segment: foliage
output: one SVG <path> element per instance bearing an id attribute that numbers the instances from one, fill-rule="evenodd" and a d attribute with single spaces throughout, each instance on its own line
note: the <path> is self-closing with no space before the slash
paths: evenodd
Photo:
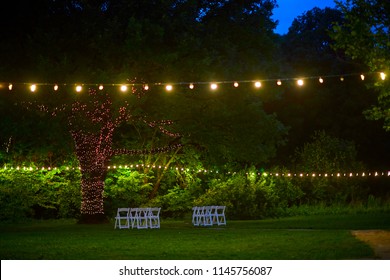
<path id="1" fill-rule="evenodd" d="M 292 183 L 284 179 L 265 176 L 258 176 L 257 171 L 252 168 L 247 170 L 236 173 L 228 177 L 223 180 L 219 179 L 215 179 L 211 180 L 208 189 L 198 198 L 193 202 L 197 205 L 225 205 L 227 208 L 227 216 L 232 219 L 257 219 L 267 217 L 277 216 L 281 214 L 283 209 L 297 202 L 302 195 L 301 190 L 296 188 Z"/>
<path id="2" fill-rule="evenodd" d="M 282 40 L 283 56 L 286 59 L 285 64 L 292 68 L 288 70 L 297 75 L 297 71 L 301 75 L 309 75 L 325 73 L 336 73 L 340 71 L 345 71 L 348 64 L 336 58 L 343 53 L 336 53 L 331 47 L 333 40 L 329 35 L 332 25 L 335 21 L 342 21 L 343 17 L 342 13 L 338 10 L 329 8 L 321 9 L 317 8 L 313 8 L 294 19 L 286 35 Z"/>
<path id="3" fill-rule="evenodd" d="M 301 150 L 297 150 L 297 168 L 305 172 L 314 172 L 321 170 L 328 173 L 335 172 L 357 170 L 355 171 L 360 171 L 363 167 L 361 163 L 357 161 L 357 153 L 355 145 L 353 142 L 330 136 L 324 131 L 316 131 L 312 137 L 311 142 L 305 144 Z"/>
<path id="4" fill-rule="evenodd" d="M 340 82 L 340 76 L 346 73 L 367 73 L 367 67 L 354 61 L 340 49 L 335 50 L 331 47 L 336 43 L 331 33 L 334 22 L 344 23 L 345 19 L 343 13 L 339 10 L 327 8 L 323 9 L 314 8 L 295 18 L 287 34 L 279 38 L 279 54 L 276 58 L 279 62 L 279 77 L 312 77 L 306 80 L 304 87 L 296 87 L 293 81 L 283 81 L 283 85 L 277 88 L 277 99 L 269 100 L 263 105 L 267 113 L 276 113 L 278 120 L 288 128 L 288 133 L 286 145 L 278 147 L 277 158 L 273 160 L 274 165 L 284 165 L 293 170 L 294 166 L 288 165 L 287 158 L 293 158 L 295 149 L 310 140 L 311 135 L 317 130 L 324 130 L 335 137 L 353 140 L 358 151 L 358 158 L 362 160 L 372 168 L 384 168 L 389 163 L 384 159 L 383 154 L 390 152 L 388 135 L 382 128 L 380 123 L 367 120 L 363 113 L 367 108 L 367 104 L 374 104 L 377 100 L 375 89 L 364 87 L 373 79 L 378 80 L 377 75 L 366 75 L 364 82 L 358 76 L 346 77 L 344 81 Z M 321 84 L 316 77 L 324 78 Z M 325 73 L 329 77 L 323 77 Z"/>
<path id="5" fill-rule="evenodd" d="M 225 205 L 228 219 L 260 219 L 268 217 L 281 217 L 296 214 L 312 213 L 339 212 L 331 209 L 357 209 L 358 213 L 383 209 L 390 196 L 387 186 L 388 178 L 384 178 L 381 186 L 380 178 L 369 179 L 344 177 L 338 178 L 289 177 L 280 175 L 289 173 L 282 168 L 276 168 L 270 172 L 260 173 L 254 168 L 232 174 L 205 173 L 196 171 L 169 169 L 161 182 L 161 186 L 156 196 L 150 199 L 157 171 L 151 168 L 147 175 L 140 169 L 118 168 L 109 170 L 105 181 L 104 204 L 105 214 L 109 219 L 114 216 L 118 207 L 137 207 L 158 206 L 162 208 L 161 216 L 165 218 L 184 218 L 191 214 L 194 205 Z M 49 170 L 31 170 L 4 168 L 0 170 L 0 202 L 1 213 L 0 220 L 15 220 L 33 218 L 79 218 L 81 196 L 79 182 L 81 175 L 79 171 L 65 168 Z M 383 189 L 378 192 L 378 187 Z"/>
<path id="6" fill-rule="evenodd" d="M 385 0 L 367 1 L 369 0 L 349 0 L 345 1 L 336 1 L 338 7 L 344 15 L 345 21 L 337 23 L 334 27 L 334 32 L 333 37 L 335 41 L 334 48 L 346 51 L 344 52 L 357 62 L 367 66 L 373 72 L 387 72 L 390 68 L 390 45 L 389 41 L 390 11 L 390 5 L 389 1 Z M 384 121 L 383 127 L 386 131 L 390 131 L 390 105 L 389 107 L 390 89 L 388 79 L 386 81 L 374 84 L 378 92 L 378 100 L 377 104 L 372 106 L 372 108 L 366 111 L 367 117 L 371 119 Z"/>
<path id="7" fill-rule="evenodd" d="M 323 202 L 328 203 L 333 201 L 348 202 L 353 201 L 359 197 L 361 197 L 365 194 L 365 190 L 359 185 L 358 181 L 351 178 L 348 182 L 341 180 L 330 180 L 324 177 L 327 174 L 333 174 L 354 172 L 363 170 L 363 164 L 356 160 L 357 155 L 355 146 L 353 142 L 330 136 L 324 131 L 316 131 L 312 137 L 312 141 L 304 145 L 301 149 L 296 151 L 296 156 L 295 160 L 296 167 L 299 171 L 311 174 L 321 170 L 325 173 L 321 176 L 311 177 L 310 181 L 303 181 L 301 187 L 306 194 L 306 202 Z"/>
<path id="8" fill-rule="evenodd" d="M 119 169 L 114 172 L 108 172 L 107 177 L 105 180 L 105 189 L 104 193 L 105 201 L 105 213 L 110 216 L 115 216 L 117 208 L 126 206 L 129 207 L 141 207 L 147 204 L 148 200 L 148 196 L 152 189 L 151 183 L 145 182 L 145 179 L 153 177 L 153 173 L 145 174 L 135 170 L 123 169 Z"/>
<path id="9" fill-rule="evenodd" d="M 0 169 L 0 201 L 1 209 L 0 220 L 15 220 L 29 218 L 64 218 L 77 217 L 79 213 L 80 203 L 80 193 L 79 184 L 80 176 L 79 172 L 62 168 L 53 170 L 37 171 L 10 169 Z"/>
<path id="10" fill-rule="evenodd" d="M 182 141 L 204 155 L 204 159 L 214 163 L 218 159 L 236 164 L 247 164 L 253 161 L 266 162 L 276 153 L 277 147 L 284 142 L 285 129 L 275 116 L 266 114 L 259 99 L 252 97 L 244 90 L 243 98 L 231 95 L 225 99 L 213 98 L 205 88 L 199 89 L 203 96 L 199 99 L 194 94 L 177 97 L 163 95 L 156 89 L 145 94 L 140 85 L 146 83 L 155 84 L 161 81 L 199 80 L 254 76 L 265 72 L 270 66 L 268 60 L 273 52 L 273 29 L 275 24 L 271 17 L 276 0 L 248 1 L 156 1 L 152 3 L 145 1 L 41 1 L 36 7 L 27 1 L 6 2 L 7 13 L 0 20 L 5 40 L 0 47 L 0 75 L 7 80 L 15 80 L 15 92 L 18 96 L 7 97 L 6 107 L 13 103 L 24 104 L 31 108 L 34 103 L 44 112 L 57 116 L 59 111 L 67 113 L 68 124 L 75 146 L 74 152 L 80 164 L 82 175 L 82 216 L 103 214 L 103 201 L 102 195 L 108 162 L 115 156 L 126 154 L 133 157 L 142 154 L 165 152 L 159 145 L 181 147 L 177 142 Z M 105 84 L 120 80 L 140 86 L 129 94 L 112 97 L 104 94 L 107 90 L 88 89 L 88 94 L 73 95 L 73 90 L 63 85 L 56 95 L 48 88 L 42 89 L 28 101 L 20 102 L 25 97 L 23 88 L 27 80 L 40 81 L 44 84 L 62 82 L 72 84 L 77 81 L 91 85 L 98 81 Z M 165 174 L 161 173 L 154 183 L 150 197 L 155 196 Z M 24 142 L 38 131 L 28 126 L 22 129 Z M 122 136 L 127 137 L 124 142 L 132 148 L 141 146 L 142 151 L 117 148 Z M 12 127 L 6 126 L 0 135 L 5 135 L 4 142 L 15 136 Z M 175 137 L 182 136 L 176 143 L 162 138 L 158 131 Z M 170 133 L 164 126 L 175 124 L 175 133 Z M 49 135 L 55 135 L 55 131 L 45 122 Z M 167 165 L 179 151 L 175 149 L 174 156 L 163 159 Z M 20 107 L 15 114 L 24 115 Z M 200 121 L 196 119 L 198 114 L 202 114 Z M 12 46 L 16 42 L 20 42 L 17 47 Z M 149 180 L 145 169 L 145 180 Z M 10 17 L 14 10 L 18 13 Z M 145 126 L 140 128 L 138 121 Z"/>
<path id="11" fill-rule="evenodd" d="M 271 19 L 276 0 L 222 1 L 169 0 L 165 1 L 57 1 L 45 0 L 34 3 L 24 0 L 4 1 L 0 19 L 2 42 L 0 46 L 0 82 L 15 82 L 14 90 L 10 93 L 4 83 L 0 83 L 0 164 L 21 165 L 25 162 L 34 162 L 38 166 L 62 166 L 72 156 L 71 139 L 64 129 L 68 123 L 62 119 L 53 120 L 40 112 L 24 111 L 23 105 L 42 102 L 62 111 L 64 104 L 80 104 L 74 110 L 91 116 L 95 112 L 95 123 L 87 124 L 85 114 L 73 119 L 73 131 L 98 132 L 100 128 L 96 125 L 106 112 L 106 118 L 119 116 L 107 111 L 109 99 L 87 109 L 83 102 L 90 97 L 82 93 L 76 95 L 69 85 L 79 81 L 83 83 L 148 83 L 192 81 L 269 79 L 277 75 L 290 77 L 298 75 L 313 77 L 324 73 L 332 75 L 370 70 L 381 71 L 388 69 L 388 5 L 386 1 L 349 1 L 338 10 L 329 9 L 308 11 L 294 21 L 287 36 L 279 37 L 272 33 L 276 23 Z M 367 200 L 368 192 L 383 198 L 387 195 L 386 181 L 378 194 L 356 179 L 340 180 L 309 177 L 305 179 L 255 176 L 258 172 L 252 166 L 287 165 L 287 159 L 315 130 L 324 129 L 336 139 L 324 135 L 305 145 L 297 156 L 294 167 L 306 172 L 341 169 L 355 171 L 361 167 L 356 158 L 363 158 L 379 168 L 388 163 L 383 156 L 389 149 L 387 137 L 378 132 L 378 128 L 364 121 L 361 111 L 376 100 L 372 89 L 364 89 L 354 80 L 335 83 L 335 79 L 325 79 L 324 85 L 312 80 L 299 89 L 286 80 L 281 87 L 262 87 L 261 92 L 242 84 L 234 90 L 221 83 L 219 91 L 211 92 L 204 84 L 191 91 L 184 86 L 176 86 L 172 92 L 163 94 L 153 85 L 146 94 L 111 94 L 113 107 L 125 103 L 134 122 L 129 120 L 107 133 L 113 126 L 109 123 L 95 139 L 104 140 L 115 150 L 128 147 L 152 151 L 157 147 L 171 146 L 172 142 L 158 132 L 166 119 L 174 132 L 180 134 L 179 142 L 185 146 L 168 154 L 134 156 L 130 159 L 144 165 L 139 170 L 111 170 L 105 178 L 106 166 L 130 161 L 126 156 L 106 157 L 100 152 L 101 169 L 96 172 L 106 183 L 104 194 L 106 215 L 112 216 L 118 206 L 158 205 L 163 207 L 163 215 L 173 217 L 184 216 L 194 204 L 226 203 L 231 218 L 256 218 L 285 215 L 292 206 L 309 204 L 356 203 Z M 15 217 L 14 211 L 20 203 L 24 217 L 77 217 L 80 206 L 79 172 L 70 175 L 61 171 L 18 173 L 14 170 L 2 179 L 0 187 L 4 217 Z M 386 118 L 388 111 L 388 79 L 374 86 L 382 91 L 377 105 L 369 115 L 376 119 Z M 44 86 L 34 94 L 26 93 L 25 81 L 68 84 L 56 92 Z M 89 168 L 99 161 L 89 156 L 97 151 L 94 140 L 88 149 L 81 148 L 79 155 L 88 150 Z M 206 166 L 222 171 L 219 175 L 199 174 L 195 170 L 203 170 Z M 329 36 L 333 21 L 338 21 L 335 34 Z M 362 64 L 351 64 L 345 53 L 358 60 Z M 230 170 L 241 170 L 234 174 L 224 174 Z M 357 148 L 351 143 L 342 139 L 353 139 Z M 338 48 L 336 52 L 329 47 L 335 44 Z M 159 169 L 152 170 L 152 165 L 161 165 Z"/>

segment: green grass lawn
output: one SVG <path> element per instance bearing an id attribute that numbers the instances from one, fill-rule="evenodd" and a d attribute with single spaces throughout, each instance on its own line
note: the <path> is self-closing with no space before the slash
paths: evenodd
<path id="1" fill-rule="evenodd" d="M 21 224 L 7 224 L 0 225 L 0 256 L 2 260 L 11 259 L 42 259 L 47 260 L 51 259 L 62 260 L 70 259 L 79 260 L 115 260 L 126 259 L 141 260 L 146 259 L 221 260 L 225 259 L 310 260 L 368 259 L 374 257 L 373 252 L 369 246 L 353 237 L 349 231 L 361 229 L 390 229 L 390 213 L 380 213 L 376 214 L 346 215 L 297 217 L 252 221 L 228 221 L 227 226 L 200 228 L 192 226 L 190 218 L 184 221 L 162 220 L 160 229 L 114 229 L 113 224 L 93 225 L 80 225 L 72 220 L 33 221 Z"/>

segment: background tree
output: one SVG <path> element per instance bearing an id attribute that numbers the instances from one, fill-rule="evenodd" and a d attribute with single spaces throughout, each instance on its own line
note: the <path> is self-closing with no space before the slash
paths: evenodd
<path id="1" fill-rule="evenodd" d="M 132 155 L 151 153 L 160 153 L 175 149 L 181 146 L 177 144 L 166 147 L 158 147 L 148 150 L 131 150 L 122 148 L 115 149 L 113 145 L 113 139 L 116 129 L 125 122 L 137 121 L 141 121 L 152 127 L 158 126 L 161 132 L 172 137 L 178 137 L 178 134 L 169 133 L 164 126 L 169 125 L 171 121 L 158 120 L 154 122 L 150 122 L 139 116 L 133 114 L 134 110 L 130 109 L 128 103 L 118 107 L 117 113 L 114 111 L 111 99 L 107 94 L 100 94 L 95 90 L 90 90 L 84 102 L 76 101 L 72 104 L 71 112 L 68 117 L 69 119 L 70 132 L 75 143 L 75 153 L 78 159 L 82 176 L 81 181 L 81 191 L 82 195 L 81 212 L 81 220 L 87 222 L 104 217 L 103 196 L 104 186 L 104 182 L 107 172 L 107 166 L 112 157 L 123 154 Z"/>
<path id="2" fill-rule="evenodd" d="M 81 213 L 89 215 L 102 214 L 101 196 L 106 167 L 111 157 L 120 153 L 114 152 L 115 140 L 134 131 L 137 137 L 128 138 L 128 143 L 137 146 L 135 141 L 149 134 L 144 128 L 137 130 L 136 126 L 129 124 L 126 107 L 115 107 L 120 111 L 108 109 L 113 103 L 108 99 L 102 100 L 93 92 L 75 97 L 72 86 L 77 82 L 93 85 L 100 83 L 114 84 L 138 77 L 138 81 L 147 81 L 152 87 L 160 82 L 207 81 L 265 75 L 271 57 L 274 22 L 270 18 L 275 1 L 169 1 L 41 1 L 36 5 L 28 1 L 6 1 L 2 22 L 4 44 L 0 46 L 2 64 L 0 68 L 2 79 L 15 83 L 11 94 L 3 105 L 10 106 L 8 102 L 21 104 L 28 81 L 40 82 L 44 85 L 56 83 L 63 85 L 60 91 L 55 92 L 47 86 L 43 86 L 33 98 L 52 108 L 73 104 L 70 117 L 71 135 L 76 145 L 74 150 L 83 171 L 82 190 L 95 188 L 83 203 Z M 174 94 L 162 95 L 157 86 L 143 97 L 141 102 L 135 102 L 130 95 L 115 97 L 138 107 L 131 113 L 141 117 L 150 125 L 150 120 L 157 120 L 153 128 L 160 127 L 158 120 L 174 120 L 170 128 L 182 132 L 182 142 L 203 155 L 200 160 L 221 166 L 230 163 L 234 165 L 246 164 L 253 159 L 260 164 L 268 161 L 283 140 L 284 127 L 274 116 L 265 113 L 260 99 L 250 95 L 250 88 L 241 87 L 234 94 L 229 90 L 223 98 L 210 92 L 208 88 L 201 86 L 191 93 L 184 87 L 175 87 Z M 146 142 L 142 142 L 143 149 L 153 151 L 153 146 L 166 141 L 153 136 Z M 4 127 L 5 134 L 4 144 L 14 134 L 10 127 Z M 36 132 L 30 127 L 25 130 L 23 141 L 29 141 L 28 136 Z M 15 114 L 24 114 L 17 108 Z M 53 129 L 50 135 L 56 135 Z M 118 135 L 112 132 L 117 129 Z"/>
<path id="3" fill-rule="evenodd" d="M 364 196 L 366 190 L 360 185 L 361 181 L 350 178 L 348 181 L 342 180 L 337 180 L 338 176 L 343 176 L 352 172 L 361 172 L 365 169 L 363 163 L 357 160 L 357 151 L 354 142 L 330 136 L 324 131 L 315 131 L 310 142 L 304 144 L 302 148 L 296 150 L 296 167 L 299 172 L 304 172 L 308 174 L 316 174 L 320 169 L 324 173 L 319 176 L 313 176 L 308 180 L 301 180 L 297 183 L 305 193 L 305 201 L 311 203 L 345 203 L 354 202 L 356 198 L 360 198 Z M 329 177 L 337 178 L 335 180 L 329 179 Z"/>
<path id="4" fill-rule="evenodd" d="M 390 5 L 389 1 L 383 0 L 367 1 L 369 0 L 349 0 L 345 1 L 336 1 L 337 7 L 341 10 L 345 17 L 345 21 L 335 24 L 333 37 L 335 41 L 334 47 L 342 50 L 358 63 L 366 66 L 371 72 L 382 72 L 386 73 L 390 68 L 390 36 L 389 32 L 390 20 Z M 372 108 L 366 111 L 367 117 L 371 119 L 384 121 L 383 126 L 385 130 L 390 131 L 390 109 L 389 105 L 390 91 L 389 82 L 388 79 L 375 84 L 378 94 L 378 99 L 377 104 L 372 106 Z"/>
<path id="5" fill-rule="evenodd" d="M 374 123 L 366 119 L 363 112 L 367 108 L 367 104 L 374 104 L 376 99 L 373 89 L 364 87 L 372 77 L 368 76 L 363 83 L 358 75 L 345 77 L 344 81 L 339 80 L 345 73 L 357 73 L 366 72 L 367 67 L 352 60 L 341 50 L 335 50 L 331 47 L 336 43 L 331 35 L 334 22 L 341 22 L 345 20 L 342 12 L 336 9 L 327 8 L 323 9 L 314 8 L 298 17 L 293 21 L 288 33 L 280 38 L 280 54 L 278 58 L 280 66 L 279 71 L 282 77 L 310 77 L 303 87 L 297 87 L 293 81 L 284 81 L 282 86 L 278 88 L 279 95 L 275 100 L 265 103 L 266 112 L 275 112 L 279 120 L 289 128 L 288 144 L 279 149 L 276 164 L 287 165 L 286 156 L 295 157 L 294 151 L 310 141 L 314 132 L 323 130 L 332 137 L 353 141 L 356 145 L 358 159 L 363 160 L 372 168 L 382 168 L 388 164 L 388 160 L 383 157 L 383 153 L 390 152 L 388 143 L 388 136 L 383 130 L 380 123 Z M 327 77 L 323 77 L 323 84 L 318 79 L 326 73 Z"/>

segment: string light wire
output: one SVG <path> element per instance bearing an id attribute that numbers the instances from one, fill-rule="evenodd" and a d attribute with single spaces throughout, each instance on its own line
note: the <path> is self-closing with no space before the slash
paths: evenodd
<path id="1" fill-rule="evenodd" d="M 200 85 L 209 85 L 210 89 L 214 90 L 218 89 L 220 85 L 228 84 L 233 85 L 234 88 L 238 88 L 242 84 L 252 84 L 257 88 L 261 87 L 262 83 L 271 83 L 280 86 L 290 81 L 295 82 L 298 86 L 302 86 L 306 83 L 304 81 L 315 80 L 321 84 L 327 80 L 337 78 L 341 81 L 345 81 L 346 78 L 351 77 L 358 77 L 362 81 L 366 81 L 368 76 L 378 76 L 376 77 L 383 81 L 387 78 L 386 72 L 381 72 L 359 73 L 321 75 L 301 77 L 270 78 L 251 80 L 235 80 L 215 81 L 211 82 L 209 81 L 187 82 L 158 82 L 152 83 L 148 82 L 136 83 L 80 83 L 76 84 L 72 83 L 49 83 L 13 82 L 0 82 L 1 87 L 7 84 L 9 91 L 13 90 L 17 87 L 24 86 L 30 88 L 30 91 L 36 91 L 38 87 L 44 87 L 48 86 L 57 91 L 59 88 L 71 86 L 78 92 L 82 91 L 83 87 L 95 87 L 101 90 L 107 87 L 116 87 L 123 91 L 127 91 L 127 88 L 136 87 L 142 87 L 144 90 L 148 90 L 152 87 L 163 87 L 165 90 L 170 91 L 175 87 L 181 86 L 185 86 L 188 88 L 193 89 Z"/>
<path id="2" fill-rule="evenodd" d="M 363 171 L 333 172 L 290 172 L 286 171 L 282 172 L 257 172 L 256 175 L 261 176 L 281 177 L 292 178 L 312 178 L 316 177 L 321 178 L 354 178 L 358 177 L 362 178 L 369 177 L 390 177 L 390 170 L 388 171 Z M 208 169 L 192 169 L 179 166 L 167 168 L 162 165 L 155 164 L 153 165 L 147 165 L 140 163 L 132 163 L 134 164 L 115 165 L 111 165 L 107 166 L 107 170 L 119 170 L 123 169 L 134 170 L 140 169 L 146 167 L 150 169 L 167 169 L 174 170 L 182 172 L 184 171 L 198 173 L 223 174 L 228 174 L 233 175 L 239 172 L 222 172 L 218 170 Z M 63 170 L 69 171 L 74 170 L 81 170 L 81 166 L 71 166 L 53 167 L 49 166 L 45 167 L 38 167 L 34 165 L 28 166 L 18 166 L 14 167 L 4 165 L 3 170 L 32 171 L 40 171 Z"/>

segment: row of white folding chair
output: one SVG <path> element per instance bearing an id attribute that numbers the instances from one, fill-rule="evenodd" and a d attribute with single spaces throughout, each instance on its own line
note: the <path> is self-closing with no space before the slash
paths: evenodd
<path id="1" fill-rule="evenodd" d="M 115 218 L 115 228 L 135 228 L 139 229 L 146 228 L 160 228 L 160 218 L 159 216 L 161 208 L 154 207 L 152 208 L 118 208 L 116 217 Z"/>
<path id="2" fill-rule="evenodd" d="M 140 229 L 145 228 L 160 228 L 160 218 L 159 216 L 161 208 L 154 207 L 152 208 L 131 208 L 130 211 L 129 216 L 132 229 L 133 228 L 137 227 L 136 228 Z"/>
<path id="3" fill-rule="evenodd" d="M 226 206 L 196 206 L 191 209 L 193 209 L 192 222 L 194 226 L 211 226 L 216 224 L 219 225 L 226 225 L 225 210 Z"/>

